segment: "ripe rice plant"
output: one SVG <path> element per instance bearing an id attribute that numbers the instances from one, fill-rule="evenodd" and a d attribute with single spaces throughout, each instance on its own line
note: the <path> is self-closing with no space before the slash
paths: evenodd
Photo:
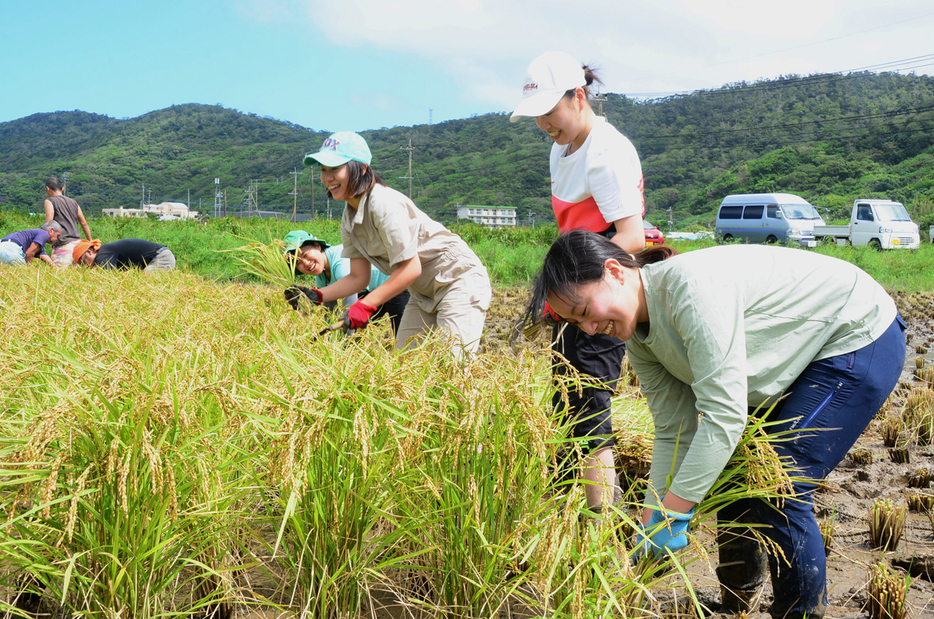
<path id="1" fill-rule="evenodd" d="M 6 516 L 0 530 L 0 611 L 9 610 L 11 589 L 35 593 L 55 612 L 150 618 L 197 614 L 250 605 L 306 617 L 371 611 L 386 599 L 445 618 L 485 617 L 517 608 L 552 617 L 632 615 L 657 611 L 652 592 L 674 577 L 691 596 L 683 559 L 642 567 L 631 565 L 625 538 L 635 525 L 632 515 L 641 499 L 629 498 L 605 522 L 580 522 L 584 494 L 580 483 L 558 484 L 558 453 L 575 446 L 552 414 L 548 357 L 531 348 L 505 355 L 479 354 L 466 366 L 454 362 L 443 339 L 430 337 L 421 347 L 399 354 L 386 345 L 387 325 L 378 323 L 349 338 L 335 332 L 316 339 L 325 319 L 324 312 L 293 313 L 282 300 L 281 288 L 213 284 L 181 271 L 156 277 L 140 272 L 26 268 L 6 270 L 0 281 L 0 327 L 20 353 L 0 356 L 0 506 Z M 775 496 L 784 486 L 761 433 L 753 423 L 718 489 L 726 491 L 699 508 L 699 522 L 731 496 Z M 257 577 L 284 584 L 256 589 Z"/>
<path id="2" fill-rule="evenodd" d="M 878 563 L 871 566 L 868 588 L 868 608 L 871 619 L 906 619 L 909 615 L 909 608 L 907 604 L 907 592 L 910 585 L 910 578 L 907 574 L 902 578 L 884 563 Z"/>
<path id="3" fill-rule="evenodd" d="M 878 548 L 888 551 L 894 551 L 897 547 L 903 533 L 907 514 L 907 506 L 903 504 L 896 507 L 891 499 L 878 499 L 873 502 L 869 515 L 869 539 L 871 547 Z"/>
<path id="4" fill-rule="evenodd" d="M 231 249 L 218 250 L 227 253 L 231 253 L 246 274 L 254 277 L 263 282 L 282 288 L 293 285 L 296 279 L 295 264 L 295 257 L 294 252 L 286 255 L 284 242 L 278 239 L 267 244 L 256 241 L 251 241 L 246 245 Z"/>
<path id="5" fill-rule="evenodd" d="M 0 541 L 6 549 L 5 563 L 21 574 L 31 574 L 29 592 L 38 596 L 49 593 L 72 611 L 92 614 L 113 612 L 138 617 L 169 616 L 184 608 L 189 612 L 213 606 L 225 592 L 206 584 L 231 566 L 203 561 L 212 546 L 222 544 L 230 523 L 236 521 L 236 502 L 242 490 L 228 485 L 221 469 L 209 470 L 199 458 L 204 453 L 224 454 L 223 445 L 214 444 L 217 427 L 204 428 L 186 423 L 181 409 L 167 397 L 170 383 L 155 358 L 140 350 L 136 358 L 143 371 L 105 394 L 100 388 L 113 368 L 93 360 L 76 360 L 61 351 L 50 351 L 65 371 L 56 377 L 53 405 L 36 415 L 19 430 L 4 423 L 4 435 L 29 437 L 6 445 L 2 453 L 7 475 L 18 491 L 3 498 L 5 510 L 13 516 L 0 529 Z M 15 504 L 32 506 L 16 513 Z"/>

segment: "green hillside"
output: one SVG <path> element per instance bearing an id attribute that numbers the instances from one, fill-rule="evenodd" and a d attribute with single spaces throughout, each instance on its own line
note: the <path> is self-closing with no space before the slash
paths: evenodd
<path id="1" fill-rule="evenodd" d="M 934 213 L 934 78 L 910 75 L 861 73 L 817 75 L 729 85 L 718 89 L 642 102 L 609 93 L 602 107 L 608 119 L 634 142 L 644 162 L 648 219 L 658 222 L 709 224 L 719 199 L 730 192 L 783 191 L 798 193 L 837 217 L 855 197 L 886 197 L 903 201 L 916 217 Z M 34 115 L 0 125 L 0 208 L 22 212 L 41 209 L 45 177 L 68 174 L 68 192 L 91 214 L 103 208 L 136 206 L 141 199 L 186 201 L 190 194 L 193 207 L 209 214 L 214 204 L 215 177 L 231 211 L 240 208 L 251 180 L 258 180 L 260 208 L 291 212 L 295 200 L 301 213 L 312 212 L 312 177 L 301 161 L 304 153 L 317 148 L 328 133 L 219 107 L 185 103 L 127 120 L 76 111 Z M 413 192 L 416 204 L 441 221 L 453 221 L 458 203 L 516 206 L 521 223 L 551 221 L 548 164 L 549 138 L 529 120 L 511 125 L 506 114 L 492 114 L 428 125 L 363 131 L 374 153 L 374 167 L 392 186 L 407 192 L 411 141 Z M 314 208 L 320 218 L 327 212 L 327 199 L 319 182 L 314 178 Z M 293 198 L 293 170 L 300 172 L 297 198 Z M 335 217 L 343 205 L 331 205 Z"/>

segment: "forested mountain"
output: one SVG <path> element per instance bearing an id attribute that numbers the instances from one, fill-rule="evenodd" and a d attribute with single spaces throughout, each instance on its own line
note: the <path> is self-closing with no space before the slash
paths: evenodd
<path id="1" fill-rule="evenodd" d="M 608 119 L 633 141 L 642 158 L 646 181 L 647 216 L 654 221 L 707 222 L 722 196 L 735 192 L 784 191 L 800 194 L 816 205 L 839 211 L 856 197 L 885 197 L 902 200 L 917 214 L 934 213 L 934 77 L 858 73 L 818 75 L 733 84 L 712 90 L 642 102 L 609 93 L 601 106 Z M 68 192 L 90 212 L 117 206 L 134 207 L 151 192 L 152 201 L 192 199 L 193 207 L 209 213 L 214 203 L 214 179 L 218 177 L 230 210 L 239 209 L 251 180 L 258 180 L 260 209 L 292 211 L 293 171 L 304 172 L 298 179 L 298 210 L 309 213 L 312 202 L 312 174 L 301 164 L 304 153 L 317 149 L 328 133 L 215 106 L 185 104 L 122 120 L 78 111 L 37 114 L 0 125 L 0 207 L 24 211 L 41 209 L 45 177 L 68 174 Z M 517 206 L 520 222 L 551 220 L 548 163 L 550 140 L 530 119 L 511 125 L 506 114 L 492 114 L 428 125 L 363 131 L 372 149 L 374 169 L 391 185 L 407 193 L 410 152 L 415 203 L 432 215 L 450 222 L 459 203 Z M 322 185 L 314 178 L 314 206 L 320 217 L 327 207 Z"/>

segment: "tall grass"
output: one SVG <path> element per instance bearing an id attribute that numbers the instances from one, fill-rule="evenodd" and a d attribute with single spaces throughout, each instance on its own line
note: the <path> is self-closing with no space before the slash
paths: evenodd
<path id="1" fill-rule="evenodd" d="M 18 591 L 39 595 L 47 608 L 105 616 L 167 617 L 215 612 L 234 604 L 286 610 L 303 617 L 353 617 L 372 613 L 384 603 L 444 618 L 488 617 L 506 609 L 543 617 L 605 617 L 657 612 L 654 590 L 689 580 L 680 556 L 659 564 L 632 566 L 627 544 L 639 498 L 633 498 L 603 523 L 580 519 L 585 495 L 579 483 L 560 484 L 558 457 L 572 446 L 552 414 L 547 355 L 529 347 L 509 355 L 482 353 L 466 366 L 454 362 L 443 339 L 430 339 L 417 349 L 395 354 L 387 323 L 377 323 L 349 338 L 337 333 L 316 337 L 326 320 L 325 312 L 291 312 L 277 287 L 212 284 L 184 271 L 164 274 L 39 267 L 4 269 L 0 284 L 0 328 L 17 350 L 0 355 L 0 510 L 0 610 L 9 610 Z M 737 451 L 745 461 L 730 468 L 749 483 L 751 465 L 762 448 Z"/>

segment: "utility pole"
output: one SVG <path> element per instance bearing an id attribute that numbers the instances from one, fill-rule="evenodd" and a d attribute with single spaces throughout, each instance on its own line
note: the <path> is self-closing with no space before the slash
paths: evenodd
<path id="1" fill-rule="evenodd" d="M 293 206 L 292 223 L 296 222 L 297 206 L 297 197 L 298 193 L 297 188 L 297 182 L 298 176 L 304 172 L 298 172 L 297 168 L 293 168 L 293 172 L 292 173 L 294 182 L 293 185 L 293 192 L 290 194 L 293 195 Z"/>
<path id="2" fill-rule="evenodd" d="M 247 195 L 246 197 L 247 209 L 247 217 L 251 216 L 255 207 L 257 217 L 259 217 L 258 198 L 258 180 L 253 179 L 249 181 L 249 186 L 246 191 Z"/>
<path id="3" fill-rule="evenodd" d="M 407 150 L 409 155 L 408 176 L 400 178 L 409 180 L 408 198 L 412 200 L 412 152 L 416 149 L 412 146 L 411 139 L 409 137 L 408 147 L 402 147 L 402 150 Z"/>
<path id="4" fill-rule="evenodd" d="M 214 199 L 214 217 L 216 218 L 220 216 L 221 208 L 221 199 L 222 195 L 220 191 L 219 186 L 220 179 L 215 176 L 214 182 L 215 186 Z"/>
<path id="5" fill-rule="evenodd" d="M 315 189 L 314 182 L 315 178 L 314 169 L 313 166 L 310 170 L 311 199 L 311 219 L 314 220 L 316 219 L 315 203 Z"/>
<path id="6" fill-rule="evenodd" d="M 63 190 L 63 194 L 66 192 L 67 186 L 68 173 L 66 171 L 62 176 Z"/>
<path id="7" fill-rule="evenodd" d="M 606 94 L 601 93 L 594 96 L 594 100 L 598 103 L 598 116 L 605 116 L 603 110 L 603 104 L 607 99 Z"/>
<path id="8" fill-rule="evenodd" d="M 140 204 L 140 210 L 141 214 L 143 212 L 143 208 L 145 204 L 146 192 L 145 184 L 142 184 L 142 194 Z"/>
<path id="9" fill-rule="evenodd" d="M 429 111 L 429 125 L 433 124 L 432 116 L 433 112 L 433 109 L 430 108 Z"/>

